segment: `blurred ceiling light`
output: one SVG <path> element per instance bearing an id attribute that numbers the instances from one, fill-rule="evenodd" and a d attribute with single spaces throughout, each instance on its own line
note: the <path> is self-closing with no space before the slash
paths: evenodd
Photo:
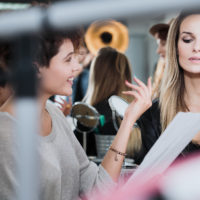
<path id="1" fill-rule="evenodd" d="M 28 8 L 30 5 L 31 4 L 25 3 L 0 3 L 0 10 L 11 10 L 24 9 Z"/>

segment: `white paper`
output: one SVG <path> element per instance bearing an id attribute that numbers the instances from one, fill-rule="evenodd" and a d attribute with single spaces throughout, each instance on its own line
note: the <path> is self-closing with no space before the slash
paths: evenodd
<path id="1" fill-rule="evenodd" d="M 183 150 L 200 130 L 200 113 L 192 113 L 186 112 L 188 113 L 179 112 L 175 117 L 164 132 L 163 132 L 159 138 L 147 154 L 142 162 L 133 175 L 132 175 L 127 183 L 128 184 L 133 181 L 139 176 L 142 176 L 143 181 L 146 181 L 164 172 Z"/>

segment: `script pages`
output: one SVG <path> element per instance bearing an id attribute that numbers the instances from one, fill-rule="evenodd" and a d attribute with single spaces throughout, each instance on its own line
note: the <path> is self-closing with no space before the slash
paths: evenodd
<path id="1" fill-rule="evenodd" d="M 188 113 L 179 112 L 172 121 L 167 128 L 161 135 L 145 157 L 143 161 L 137 169 L 129 179 L 126 184 L 128 184 L 138 178 L 138 177 L 142 177 L 143 181 L 147 181 L 154 177 L 163 173 L 172 163 L 183 150 L 200 130 L 200 113 L 192 113 L 186 112 Z"/>

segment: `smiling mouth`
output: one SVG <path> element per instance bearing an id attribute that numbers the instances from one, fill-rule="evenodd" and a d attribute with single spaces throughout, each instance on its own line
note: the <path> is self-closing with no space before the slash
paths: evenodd
<path id="1" fill-rule="evenodd" d="M 68 80 L 73 82 L 74 78 L 69 78 Z"/>
<path id="2" fill-rule="evenodd" d="M 66 82 L 69 82 L 72 86 L 74 78 L 70 78 L 66 80 L 68 81 Z"/>

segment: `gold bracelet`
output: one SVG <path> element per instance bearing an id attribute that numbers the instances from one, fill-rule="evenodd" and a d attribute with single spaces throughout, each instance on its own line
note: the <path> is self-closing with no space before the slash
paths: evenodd
<path id="1" fill-rule="evenodd" d="M 125 157 L 127 154 L 125 153 L 123 153 L 115 149 L 111 146 L 109 149 L 110 150 L 116 153 L 115 160 L 116 161 L 118 161 L 117 154 L 118 154 Z"/>

